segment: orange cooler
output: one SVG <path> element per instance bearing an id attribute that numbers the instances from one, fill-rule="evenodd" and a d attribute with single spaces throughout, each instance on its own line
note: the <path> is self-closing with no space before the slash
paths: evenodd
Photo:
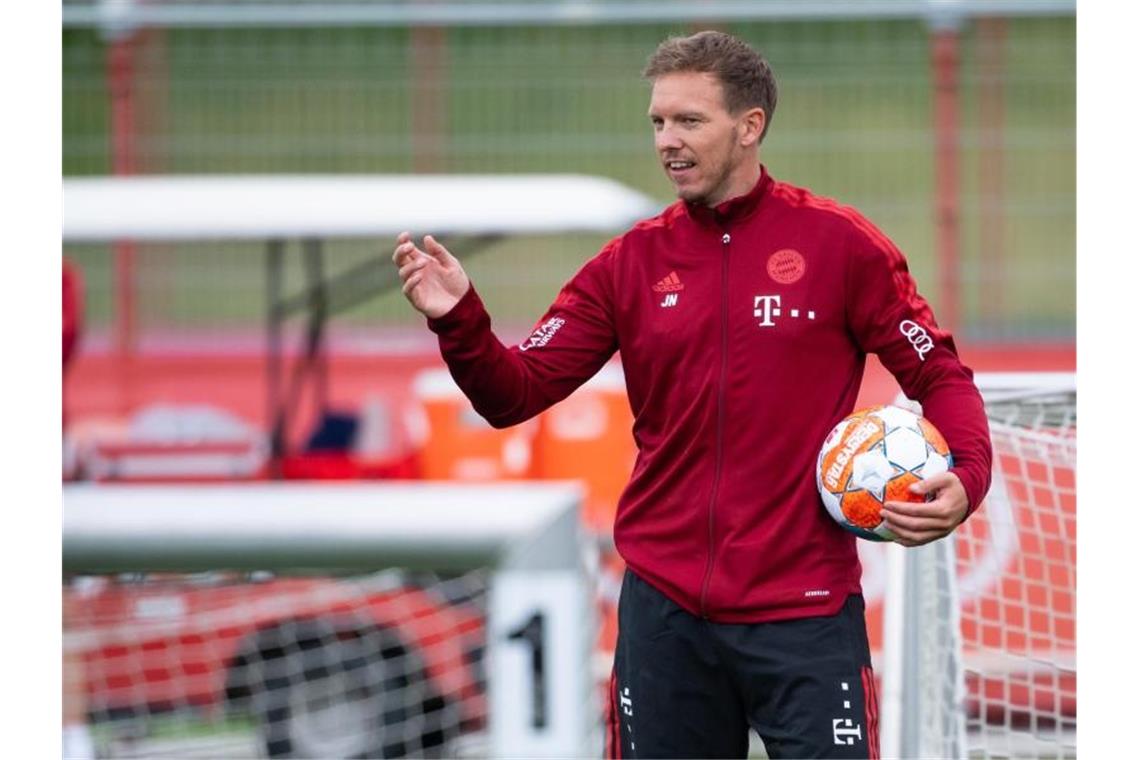
<path id="1" fill-rule="evenodd" d="M 632 436 L 633 419 L 627 398 L 622 370 L 617 363 L 609 363 L 594 377 L 568 397 L 542 414 L 534 450 L 534 471 L 536 476 L 545 479 L 576 479 L 585 482 L 587 493 L 583 514 L 586 525 L 597 532 L 609 533 L 612 528 L 617 501 L 630 476 L 637 453 Z"/>
<path id="2" fill-rule="evenodd" d="M 481 481 L 533 478 L 533 444 L 538 425 L 535 420 L 503 430 L 495 429 L 474 411 L 469 401 L 458 388 L 445 368 L 420 371 L 413 380 L 413 393 L 424 409 L 426 427 L 421 460 L 422 477 L 426 479 Z"/>

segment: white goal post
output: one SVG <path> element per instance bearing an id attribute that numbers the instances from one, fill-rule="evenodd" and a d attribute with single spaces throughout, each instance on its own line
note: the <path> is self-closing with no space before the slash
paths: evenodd
<path id="1" fill-rule="evenodd" d="M 993 482 L 981 509 L 946 539 L 916 549 L 888 546 L 888 580 L 884 603 L 882 747 L 884 757 L 908 758 L 1075 757 L 1076 718 L 1076 382 L 1074 373 L 980 373 L 975 378 L 985 400 L 994 450 Z"/>
<path id="2" fill-rule="evenodd" d="M 487 753 L 495 757 L 594 756 L 600 751 L 599 714 L 589 664 L 595 628 L 580 536 L 580 488 L 570 483 L 446 484 L 257 484 L 242 485 L 148 486 L 70 485 L 64 489 L 63 564 L 65 575 L 223 571 L 274 571 L 288 577 L 317 572 L 365 572 L 390 567 L 455 571 L 486 568 Z M 86 625 L 65 631 L 65 649 L 99 652 L 100 669 L 88 676 L 109 683 L 122 674 L 106 675 L 115 646 L 125 651 L 124 624 L 100 608 L 86 616 Z M 141 597 L 133 603 L 136 617 L 171 628 L 197 604 L 169 594 Z M 372 581 L 373 588 L 320 593 L 340 595 L 327 605 L 360 616 L 367 606 L 346 607 L 371 594 L 372 602 L 385 594 L 402 608 L 403 622 L 414 628 L 423 611 Z M 149 648 L 169 650 L 168 671 L 191 667 L 191 644 L 213 634 L 184 630 Z M 348 737 L 337 737 L 334 726 L 324 751 L 359 751 Z M 297 647 L 293 670 L 313 671 L 312 654 Z M 333 713 L 324 707 L 306 713 L 313 736 L 321 734 L 318 719 Z M 284 601 L 263 596 L 247 607 L 251 616 Z M 390 712 L 397 709 L 377 695 L 359 704 Z M 346 664 L 335 676 L 360 679 L 365 669 Z M 219 630 L 235 623 L 222 621 L 216 606 L 200 612 L 204 620 L 213 615 Z M 446 630 L 425 635 L 431 646 L 445 646 Z M 423 754 L 416 745 L 404 745 L 395 754 Z M 154 670 L 144 654 L 132 653 L 144 669 Z M 146 687 L 141 676 L 131 687 L 141 694 Z M 225 634 L 205 642 L 220 648 Z M 370 689 L 369 683 L 354 683 L 357 691 Z M 152 624 L 147 635 L 160 639 Z M 303 699 L 314 699 L 311 687 Z"/>

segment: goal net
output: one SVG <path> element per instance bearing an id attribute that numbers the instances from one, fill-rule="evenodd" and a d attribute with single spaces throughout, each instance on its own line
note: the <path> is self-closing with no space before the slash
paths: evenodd
<path id="1" fill-rule="evenodd" d="M 577 532 L 576 490 L 565 486 L 326 486 L 258 484 L 245 487 L 69 486 L 65 496 L 64 624 L 65 702 L 84 713 L 98 757 L 319 758 L 545 756 L 592 756 L 600 751 L 600 713 L 588 664 L 594 629 Z"/>
<path id="2" fill-rule="evenodd" d="M 981 508 L 949 538 L 911 551 L 892 546 L 889 562 L 893 581 L 885 602 L 883 754 L 905 757 L 1060 758 L 1075 757 L 1076 709 L 1076 379 L 1070 374 L 1002 374 L 977 376 L 986 403 L 994 449 L 993 484 Z"/>

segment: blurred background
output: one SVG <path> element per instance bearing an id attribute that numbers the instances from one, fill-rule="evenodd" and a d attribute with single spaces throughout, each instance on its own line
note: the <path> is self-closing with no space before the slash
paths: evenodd
<path id="1" fill-rule="evenodd" d="M 654 157 L 646 110 L 648 87 L 638 74 L 652 48 L 665 36 L 715 26 L 758 45 L 771 62 L 780 86 L 779 105 L 761 156 L 774 175 L 861 208 L 899 244 L 937 314 L 952 314 L 963 342 L 1073 341 L 1075 291 L 1075 18 L 1070 14 L 978 17 L 941 31 L 919 14 L 925 3 L 894 3 L 914 10 L 860 18 L 860 3 L 707 3 L 711 11 L 727 4 L 741 19 L 701 20 L 701 3 L 638 5 L 643 23 L 614 11 L 635 3 L 585 4 L 599 21 L 585 24 L 556 2 L 528 2 L 526 21 L 508 17 L 519 3 L 452 3 L 447 25 L 432 25 L 434 2 L 351 4 L 360 20 L 321 24 L 321 14 L 285 16 L 291 5 L 311 9 L 312 3 L 233 1 L 138 28 L 106 29 L 99 11 L 122 5 L 68 2 L 63 5 L 63 163 L 66 176 L 118 174 L 569 172 L 606 175 L 668 203 L 671 195 Z M 211 245 L 210 249 L 140 249 L 130 285 L 137 289 L 135 342 L 256 328 L 264 312 L 258 257 Z M 476 276 L 499 320 L 532 322 L 567 276 L 598 247 L 599 239 L 543 241 L 543 256 L 531 256 L 535 241 L 513 241 L 487 253 Z M 86 272 L 90 346 L 114 334 L 118 302 L 112 255 L 78 248 L 69 252 Z M 393 295 L 344 316 L 344 326 L 419 326 L 415 316 Z M 941 214 L 955 215 L 956 303 L 946 303 L 938 277 Z M 529 259 L 524 281 L 502 282 L 503 261 Z M 346 259 L 376 252 L 377 240 L 338 250 Z M 939 170 L 939 139 L 952 139 L 952 165 Z M 809 11 L 823 4 L 843 18 L 816 20 Z M 943 182 L 952 196 L 952 210 L 937 207 Z M 189 7 L 155 0 L 141 8 Z M 891 4 L 865 3 L 870 12 Z M 331 19 L 338 4 L 324 3 Z"/>
<path id="2" fill-rule="evenodd" d="M 277 3 L 76 2 L 63 5 L 63 163 L 65 178 L 110 175 L 581 173 L 613 178 L 665 205 L 672 199 L 653 152 L 640 67 L 661 38 L 713 26 L 739 35 L 763 50 L 777 75 L 781 96 L 761 158 L 776 177 L 859 208 L 900 246 L 922 291 L 975 370 L 1075 367 L 1075 20 L 1072 3 L 1042 0 L 994 4 L 922 2 L 592 3 L 524 2 Z M 261 367 L 268 299 L 262 242 L 209 241 L 162 244 L 134 241 L 95 245 L 68 242 L 65 254 L 82 278 L 83 339 L 65 386 L 70 419 L 121 416 L 164 397 L 201 394 L 200 374 L 216 372 L 228 406 L 262 427 L 268 424 Z M 564 282 L 615 231 L 598 234 L 500 236 L 466 262 L 506 342 L 525 335 Z M 392 353 L 407 367 L 434 360 L 434 341 L 399 293 L 373 272 L 375 294 L 323 326 L 334 361 L 356 363 L 338 371 L 330 393 L 357 406 L 372 376 L 393 371 Z M 391 240 L 340 238 L 324 241 L 329 275 L 391 250 Z M 304 283 L 302 259 L 287 257 L 283 277 L 286 292 Z M 175 356 L 200 358 L 179 366 Z M 867 382 L 882 379 L 873 365 Z"/>
<path id="3" fill-rule="evenodd" d="M 653 151 L 642 65 L 662 38 L 713 27 L 739 35 L 765 53 L 779 83 L 780 100 L 760 156 L 774 176 L 857 207 L 898 244 L 941 323 L 953 330 L 965 362 L 979 371 L 1072 371 L 1075 367 L 1076 4 L 1046 0 L 991 2 L 576 2 L 384 2 L 63 0 L 63 178 L 187 175 L 591 174 L 615 180 L 663 207 L 673 199 Z M 265 338 L 273 310 L 263 241 L 64 241 L 65 297 L 64 478 L 71 481 L 193 483 L 328 479 L 581 479 L 589 485 L 584 517 L 611 571 L 599 597 L 612 603 L 621 566 L 605 547 L 614 504 L 632 462 L 629 413 L 619 379 L 609 375 L 521 431 L 490 431 L 446 385 L 432 336 L 386 275 L 366 262 L 390 256 L 392 240 L 352 236 L 323 241 L 326 273 L 362 271 L 374 294 L 321 323 L 319 350 L 310 344 L 312 321 L 284 324 L 278 358 Z M 603 233 L 497 236 L 464 261 L 506 342 L 523 338 L 566 280 L 618 229 Z M 125 676 L 86 686 L 86 715 L 100 721 L 146 707 L 213 704 L 201 690 L 174 688 L 139 698 L 142 680 Z M 898 390 L 891 378 L 872 362 L 859 401 L 888 402 Z M 115 604 L 68 607 L 74 629 L 97 630 Z M 294 293 L 308 286 L 305 258 L 283 255 L 282 289 Z M 131 754 L 131 731 L 98 735 L 100 753 Z M 91 668 L 117 673 L 118 661 L 75 644 Z M 599 635 L 598 676 L 607 674 L 613 621 Z M 449 596 L 480 605 L 479 579 Z M 295 394 L 273 389 L 273 372 L 294 379 Z M 97 600 L 104 586 L 82 585 L 76 599 Z M 426 585 L 450 590 L 456 580 L 438 577 Z M 478 731 L 482 706 L 463 718 Z M 311 369 L 318 390 L 301 392 Z"/>

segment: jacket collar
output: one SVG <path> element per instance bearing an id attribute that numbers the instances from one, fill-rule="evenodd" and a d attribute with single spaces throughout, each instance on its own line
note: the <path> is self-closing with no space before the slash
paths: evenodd
<path id="1" fill-rule="evenodd" d="M 700 223 L 714 225 L 723 225 L 738 221 L 749 216 L 757 210 L 764 196 L 770 188 L 773 182 L 765 167 L 761 164 L 761 175 L 754 187 L 747 194 L 729 199 L 713 207 L 684 201 L 684 205 L 689 216 Z"/>

